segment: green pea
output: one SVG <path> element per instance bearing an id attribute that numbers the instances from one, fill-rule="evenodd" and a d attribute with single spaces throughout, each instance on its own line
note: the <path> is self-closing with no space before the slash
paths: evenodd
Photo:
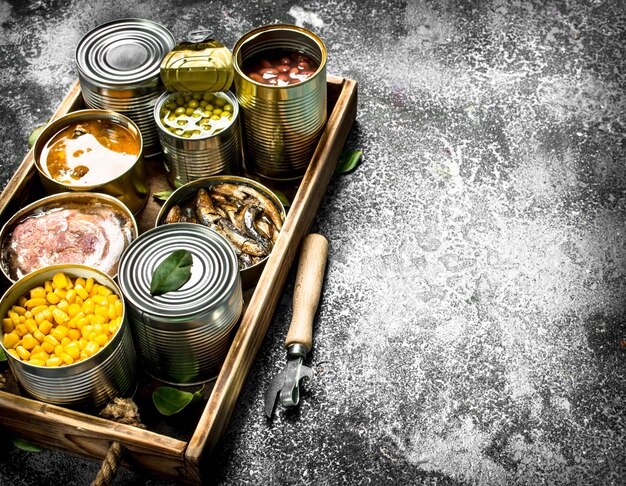
<path id="1" fill-rule="evenodd" d="M 220 115 L 222 118 L 226 118 L 230 119 L 232 113 L 231 113 L 227 111 L 223 111 Z"/>
<path id="2" fill-rule="evenodd" d="M 181 106 L 182 107 L 178 107 L 175 111 L 175 115 L 182 115 L 186 113 L 186 109 L 185 108 Z"/>
<path id="3" fill-rule="evenodd" d="M 177 118 L 175 114 L 171 114 L 167 117 L 168 121 L 172 121 L 172 122 L 176 120 L 176 118 Z"/>
<path id="4" fill-rule="evenodd" d="M 188 107 L 195 108 L 199 106 L 199 104 L 197 100 L 193 99 L 189 101 L 187 105 Z"/>
<path id="5" fill-rule="evenodd" d="M 209 118 L 212 120 L 220 120 L 221 117 L 218 115 L 213 115 Z"/>
<path id="6" fill-rule="evenodd" d="M 203 97 L 203 93 L 194 93 L 193 95 L 193 99 L 196 100 L 201 100 Z"/>
<path id="7" fill-rule="evenodd" d="M 233 110 L 233 106 L 230 104 L 226 104 L 223 108 L 224 111 L 227 111 L 232 112 Z"/>
<path id="8" fill-rule="evenodd" d="M 187 121 L 183 119 L 180 119 L 177 121 L 177 125 L 182 126 L 186 125 L 187 123 Z"/>
<path id="9" fill-rule="evenodd" d="M 200 112 L 196 111 L 195 111 L 190 115 L 194 118 L 199 118 L 203 115 Z"/>
<path id="10" fill-rule="evenodd" d="M 202 99 L 207 101 L 210 102 L 214 99 L 214 95 L 211 93 L 205 93 Z"/>
<path id="11" fill-rule="evenodd" d="M 184 134 L 184 130 L 182 128 L 178 128 L 178 130 L 177 128 L 175 132 L 176 134 L 177 135 L 182 136 Z"/>
<path id="12" fill-rule="evenodd" d="M 201 131 L 199 130 L 194 130 L 193 133 L 193 135 L 201 135 Z"/>
<path id="13" fill-rule="evenodd" d="M 191 138 L 192 134 L 193 133 L 188 132 L 184 132 L 182 135 L 183 138 Z"/>
<path id="14" fill-rule="evenodd" d="M 193 108 L 188 108 L 185 110 L 185 114 L 188 116 L 191 116 L 193 114 L 194 110 Z"/>
<path id="15" fill-rule="evenodd" d="M 223 98 L 219 97 L 216 97 L 215 101 L 214 99 L 214 104 L 218 107 L 222 108 L 223 107 L 227 104 L 227 100 Z"/>
<path id="16" fill-rule="evenodd" d="M 183 96 L 184 100 L 186 101 L 184 102 L 189 102 L 192 98 L 192 96 L 188 94 L 187 94 Z"/>
<path id="17" fill-rule="evenodd" d="M 177 97 L 175 101 L 177 105 L 179 107 L 184 105 L 185 103 L 184 97 L 180 96 L 181 97 Z"/>
<path id="18" fill-rule="evenodd" d="M 223 110 L 219 108 L 215 108 L 212 113 L 214 114 L 212 115 L 220 115 L 223 111 Z"/>
<path id="19" fill-rule="evenodd" d="M 212 113 L 212 112 L 215 108 L 215 106 L 211 104 L 208 104 L 204 107 L 206 112 Z"/>
<path id="20" fill-rule="evenodd" d="M 199 106 L 203 108 L 207 106 L 208 104 L 209 103 L 205 100 L 201 100 L 203 101 L 200 101 Z"/>

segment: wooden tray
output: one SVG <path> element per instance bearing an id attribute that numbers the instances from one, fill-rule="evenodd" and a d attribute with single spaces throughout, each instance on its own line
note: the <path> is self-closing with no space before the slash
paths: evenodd
<path id="1" fill-rule="evenodd" d="M 256 288 L 247 293 L 246 307 L 225 362 L 204 403 L 182 418 L 166 419 L 142 406 L 141 397 L 149 397 L 152 384 L 145 380 L 141 382 L 135 399 L 139 402 L 141 418 L 148 428 L 142 429 L 66 408 L 48 404 L 22 396 L 6 366 L 1 369 L 9 384 L 0 394 L 0 426 L 31 442 L 47 447 L 53 446 L 60 450 L 102 460 L 113 442 L 120 442 L 124 448 L 124 465 L 187 483 L 200 483 L 203 476 L 211 472 L 211 454 L 227 427 L 242 387 L 266 333 L 283 290 L 284 284 L 302 238 L 308 234 L 356 115 L 357 83 L 350 79 L 328 76 L 328 121 L 304 178 L 290 190 L 295 194 L 286 221 Z M 31 149 L 0 196 L 0 223 L 4 223 L 20 208 L 44 195 L 35 167 Z M 147 165 L 152 192 L 169 189 L 160 160 L 148 160 Z M 84 107 L 77 81 L 51 119 Z M 137 216 L 140 232 L 152 227 L 160 205 L 151 197 L 147 207 Z"/>

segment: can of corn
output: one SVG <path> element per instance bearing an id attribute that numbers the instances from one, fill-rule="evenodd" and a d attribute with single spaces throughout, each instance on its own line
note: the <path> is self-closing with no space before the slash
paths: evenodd
<path id="1" fill-rule="evenodd" d="M 121 259 L 118 275 L 119 283 L 129 309 L 129 320 L 138 352 L 147 373 L 162 382 L 178 385 L 191 385 L 203 383 L 216 377 L 230 346 L 243 306 L 242 289 L 235 252 L 222 236 L 206 227 L 190 223 L 177 223 L 154 228 L 144 233 L 128 247 Z M 176 250 L 187 250 L 191 255 L 192 261 L 189 279 L 178 289 L 155 295 L 151 292 L 151 284 L 156 268 Z"/>
<path id="2" fill-rule="evenodd" d="M 85 35 L 77 45 L 76 59 L 82 95 L 87 106 L 92 108 L 116 111 L 130 117 L 139 127 L 143 137 L 147 157 L 158 154 L 160 150 L 153 115 L 153 109 L 157 99 L 164 90 L 160 75 L 160 65 L 164 57 L 175 45 L 175 40 L 172 34 L 160 24 L 145 19 L 120 19 L 100 25 Z"/>
<path id="3" fill-rule="evenodd" d="M 233 51 L 234 77 L 236 92 L 242 114 L 242 124 L 245 164 L 248 171 L 269 179 L 280 180 L 290 180 L 302 177 L 308 166 L 326 122 L 327 108 L 326 61 L 326 47 L 318 36 L 306 29 L 291 25 L 272 25 L 259 28 L 247 33 L 236 43 Z M 298 67 L 294 67 L 295 73 L 281 72 L 288 64 L 273 66 L 272 59 L 279 61 L 286 55 L 303 56 L 307 60 L 306 67 L 302 64 L 301 72 L 307 72 L 307 77 L 298 75 Z M 258 71 L 250 72 L 257 65 Z"/>
<path id="4" fill-rule="evenodd" d="M 60 366 L 48 366 L 36 365 L 23 359 L 29 356 L 17 357 L 7 345 L 7 329 L 3 320 L 3 332 L 2 348 L 6 355 L 12 372 L 23 390 L 36 399 L 53 404 L 83 409 L 100 408 L 115 397 L 132 395 L 136 389 L 137 379 L 137 362 L 130 329 L 126 320 L 126 306 L 122 307 L 121 323 L 107 342 L 100 345 L 90 357 Z M 108 288 L 123 302 L 120 290 L 112 278 L 100 271 L 84 265 L 65 264 L 51 266 L 32 272 L 16 282 L 7 290 L 0 302 L 0 314 L 4 319 L 14 306 L 19 304 L 20 297 L 27 295 L 36 287 L 43 287 L 46 281 L 53 281 L 53 277 L 60 272 L 73 280 L 78 277 L 89 279 Z M 29 354 L 35 349 L 24 343 L 25 352 Z M 69 329 L 78 329 L 67 322 L 64 328 Z M 37 333 L 33 331 L 31 340 L 37 338 Z M 27 338 L 25 333 L 21 338 L 22 342 Z"/>

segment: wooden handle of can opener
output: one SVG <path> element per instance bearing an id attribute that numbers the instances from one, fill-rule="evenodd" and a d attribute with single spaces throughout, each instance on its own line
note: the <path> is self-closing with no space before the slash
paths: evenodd
<path id="1" fill-rule="evenodd" d="M 323 282 L 328 252 L 328 242 L 325 237 L 319 234 L 310 234 L 304 239 L 301 248 L 293 299 L 293 312 L 292 319 L 285 343 L 285 347 L 295 344 L 300 344 L 306 347 L 307 352 L 312 348 L 312 335 L 313 321 L 319 301 Z"/>

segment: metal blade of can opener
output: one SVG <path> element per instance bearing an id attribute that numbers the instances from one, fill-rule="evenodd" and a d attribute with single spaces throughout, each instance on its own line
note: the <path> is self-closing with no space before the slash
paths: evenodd
<path id="1" fill-rule="evenodd" d="M 293 298 L 293 311 L 292 318 L 285 342 L 285 347 L 287 351 L 287 363 L 284 369 L 272 379 L 265 397 L 265 412 L 267 417 L 271 419 L 277 399 L 284 407 L 293 407 L 298 405 L 300 396 L 299 384 L 301 379 L 305 377 L 312 378 L 313 372 L 311 368 L 303 364 L 305 358 L 312 346 L 312 336 L 313 322 L 320 298 L 328 252 L 328 242 L 325 237 L 319 234 L 310 234 L 302 242 Z"/>

